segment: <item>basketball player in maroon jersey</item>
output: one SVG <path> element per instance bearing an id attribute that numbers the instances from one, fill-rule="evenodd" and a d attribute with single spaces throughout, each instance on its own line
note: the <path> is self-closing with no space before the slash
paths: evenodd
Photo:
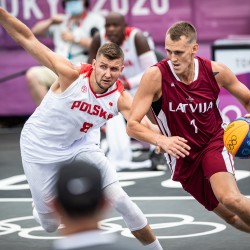
<path id="1" fill-rule="evenodd" d="M 143 76 L 139 87 L 134 99 L 127 127 L 128 134 L 136 139 L 160 146 L 165 155 L 169 167 L 172 172 L 172 179 L 181 183 L 184 189 L 188 192 L 209 211 L 213 211 L 234 227 L 245 232 L 250 232 L 250 200 L 241 194 L 237 186 L 234 174 L 233 158 L 225 148 L 223 142 L 223 123 L 218 106 L 218 96 L 222 86 L 238 99 L 250 114 L 250 92 L 246 86 L 238 80 L 231 70 L 223 64 L 195 56 L 198 50 L 196 27 L 187 22 L 178 22 L 169 28 L 166 34 L 165 45 L 168 59 L 164 59 L 146 71 Z M 139 123 L 151 107 L 162 134 L 157 135 Z"/>

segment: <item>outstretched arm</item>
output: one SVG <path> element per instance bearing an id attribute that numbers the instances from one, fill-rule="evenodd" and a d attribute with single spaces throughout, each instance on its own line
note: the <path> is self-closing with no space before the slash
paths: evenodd
<path id="1" fill-rule="evenodd" d="M 0 23 L 10 36 L 32 56 L 39 62 L 43 65 L 49 68 L 57 74 L 60 78 L 59 82 L 63 84 L 63 86 L 61 86 L 62 90 L 66 89 L 69 84 L 79 75 L 78 70 L 74 69 L 74 68 L 68 60 L 52 51 L 47 47 L 37 40 L 30 29 L 26 25 L 16 18 L 10 14 L 4 9 L 0 6 Z"/>
<path id="2" fill-rule="evenodd" d="M 166 152 L 177 158 L 184 157 L 189 154 L 190 147 L 187 144 L 187 140 L 183 138 L 178 136 L 174 136 L 168 137 L 157 133 L 151 130 L 145 126 L 141 123 L 142 118 L 147 114 L 151 106 L 152 102 L 158 100 L 161 96 L 161 75 L 160 71 L 158 67 L 151 67 L 145 72 L 143 76 L 139 87 L 134 98 L 132 105 L 130 114 L 127 125 L 127 131 L 129 136 L 141 141 L 144 141 L 149 143 L 160 147 L 163 152 Z"/>

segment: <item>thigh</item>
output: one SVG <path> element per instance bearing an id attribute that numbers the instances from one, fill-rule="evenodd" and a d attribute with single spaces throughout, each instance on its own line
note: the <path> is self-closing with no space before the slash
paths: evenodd
<path id="1" fill-rule="evenodd" d="M 202 158 L 202 166 L 204 173 L 205 177 L 209 179 L 213 174 L 221 172 L 227 172 L 233 174 L 234 174 L 234 162 L 232 156 L 228 152 L 225 147 L 218 146 L 217 148 L 216 143 L 213 147 L 209 147 L 211 148 L 205 153 L 204 154 Z"/>
<path id="2" fill-rule="evenodd" d="M 85 151 L 78 153 L 78 155 L 74 158 L 77 160 L 90 162 L 100 170 L 102 177 L 103 184 L 103 188 L 117 181 L 118 180 L 117 175 L 115 168 L 105 155 L 103 151 L 104 150 L 98 149 L 94 151 Z"/>
<path id="3" fill-rule="evenodd" d="M 211 185 L 209 181 L 204 175 L 203 170 L 200 163 L 200 167 L 196 169 L 196 171 L 192 173 L 186 181 L 182 183 L 183 188 L 189 193 L 201 204 L 208 210 L 211 211 L 215 209 L 218 205 L 218 202 L 213 192 Z"/>
<path id="4" fill-rule="evenodd" d="M 214 194 L 220 201 L 225 194 L 228 195 L 232 194 L 235 195 L 240 194 L 235 178 L 231 173 L 225 172 L 220 172 L 216 173 L 210 177 L 210 181 Z"/>
<path id="5" fill-rule="evenodd" d="M 23 160 L 23 164 L 24 172 L 26 176 L 30 189 L 34 203 L 38 213 L 44 214 L 53 212 L 51 205 L 51 203 L 55 196 L 55 184 L 57 177 L 58 171 L 63 163 L 40 164 L 28 162 Z"/>

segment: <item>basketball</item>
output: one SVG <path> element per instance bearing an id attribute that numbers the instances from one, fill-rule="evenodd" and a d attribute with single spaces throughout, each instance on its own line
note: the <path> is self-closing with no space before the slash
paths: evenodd
<path id="1" fill-rule="evenodd" d="M 230 123 L 229 123 L 224 132 L 224 138 L 223 136 L 224 144 L 225 146 L 230 153 L 234 156 L 238 158 L 250 158 L 250 130 L 249 132 L 250 119 L 244 118 L 245 117 L 241 117 L 237 119 Z"/>

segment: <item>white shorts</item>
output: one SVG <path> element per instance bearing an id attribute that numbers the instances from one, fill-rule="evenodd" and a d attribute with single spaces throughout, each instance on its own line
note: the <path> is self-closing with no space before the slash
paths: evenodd
<path id="1" fill-rule="evenodd" d="M 103 188 L 104 188 L 118 180 L 116 171 L 114 166 L 110 162 L 105 155 L 103 151 L 101 149 L 93 151 L 84 151 L 80 152 L 73 158 L 63 162 L 55 163 L 38 163 L 28 162 L 22 159 L 24 171 L 31 191 L 32 196 L 37 212 L 44 214 L 53 212 L 55 210 L 51 207 L 51 203 L 55 196 L 55 191 L 54 186 L 57 179 L 57 174 L 60 167 L 71 162 L 76 159 L 76 160 L 92 162 L 100 169 L 102 176 L 103 184 Z"/>

